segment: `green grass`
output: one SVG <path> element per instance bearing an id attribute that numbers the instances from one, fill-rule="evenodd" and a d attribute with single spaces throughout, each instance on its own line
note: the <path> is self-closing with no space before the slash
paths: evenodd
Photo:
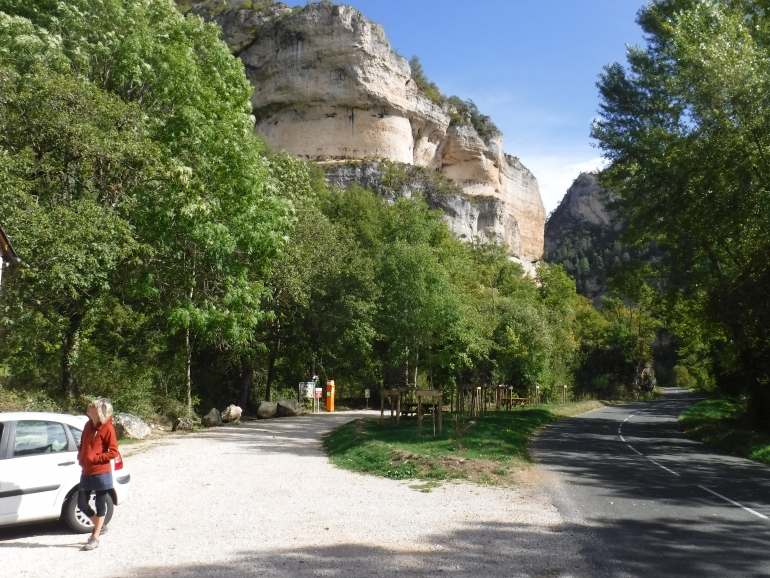
<path id="1" fill-rule="evenodd" d="M 770 432 L 753 427 L 746 417 L 745 403 L 736 399 L 721 397 L 699 402 L 679 415 L 679 422 L 686 435 L 729 453 L 770 465 Z"/>
<path id="2" fill-rule="evenodd" d="M 602 406 L 601 402 L 580 402 L 563 405 L 531 407 L 510 411 L 488 412 L 470 420 L 474 422 L 458 440 L 452 415 L 444 415 L 444 435 L 434 437 L 431 418 L 427 415 L 423 423 L 423 434 L 418 436 L 416 418 L 404 418 L 398 428 L 389 418 L 381 426 L 378 420 L 355 420 L 333 431 L 324 440 L 324 446 L 332 462 L 340 468 L 399 480 L 414 479 L 433 481 L 464 479 L 493 484 L 513 482 L 516 469 L 532 462 L 526 446 L 533 431 L 557 419 L 579 414 Z"/>
<path id="3" fill-rule="evenodd" d="M 118 441 L 119 446 L 130 445 L 131 445 L 139 443 L 144 440 L 127 439 L 123 439 Z"/>

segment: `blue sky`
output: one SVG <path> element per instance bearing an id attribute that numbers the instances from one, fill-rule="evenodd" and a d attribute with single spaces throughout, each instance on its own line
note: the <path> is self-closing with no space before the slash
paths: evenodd
<path id="1" fill-rule="evenodd" d="M 380 0 L 341 0 L 361 10 L 370 19 L 383 25 L 393 47 L 406 58 L 419 55 L 427 76 L 445 92 L 474 100 L 484 114 L 489 115 L 505 135 L 505 151 L 519 158 L 537 176 L 547 213 L 555 208 L 574 179 L 581 171 L 597 168 L 601 162 L 599 151 L 591 146 L 589 134 L 591 120 L 596 116 L 599 102 L 595 82 L 604 65 L 616 61 L 625 62 L 626 45 L 643 44 L 643 37 L 634 17 L 646 0 Z"/>

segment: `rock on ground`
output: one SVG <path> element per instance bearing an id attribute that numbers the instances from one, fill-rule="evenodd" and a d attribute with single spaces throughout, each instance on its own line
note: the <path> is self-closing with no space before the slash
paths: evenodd
<path id="1" fill-rule="evenodd" d="M 172 427 L 172 431 L 192 431 L 194 428 L 194 424 L 192 419 L 187 417 L 181 417 L 174 420 Z"/>
<path id="2" fill-rule="evenodd" d="M 201 422 L 204 427 L 216 427 L 222 425 L 222 420 L 220 412 L 216 408 L 212 408 L 208 414 L 201 419 Z"/>
<path id="3" fill-rule="evenodd" d="M 303 413 L 303 409 L 301 405 L 295 400 L 289 399 L 284 400 L 280 400 L 277 405 L 277 417 L 295 417 L 300 415 Z"/>
<path id="4" fill-rule="evenodd" d="M 242 409 L 238 406 L 230 404 L 222 413 L 221 416 L 223 422 L 234 422 L 239 420 L 242 414 Z"/>
<path id="5" fill-rule="evenodd" d="M 277 412 L 277 405 L 271 402 L 264 401 L 260 403 L 258 408 L 257 413 L 259 419 L 270 419 L 275 417 Z"/>
<path id="6" fill-rule="evenodd" d="M 142 440 L 146 438 L 151 434 L 152 430 L 148 424 L 138 417 L 127 413 L 118 413 L 113 416 L 113 424 L 118 440 L 131 439 L 138 440 Z"/>

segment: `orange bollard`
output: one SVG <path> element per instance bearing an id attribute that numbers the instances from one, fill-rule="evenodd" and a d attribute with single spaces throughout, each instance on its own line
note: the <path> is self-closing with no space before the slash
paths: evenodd
<path id="1" fill-rule="evenodd" d="M 327 380 L 326 385 L 326 412 L 333 412 L 334 409 L 335 384 L 334 380 Z"/>

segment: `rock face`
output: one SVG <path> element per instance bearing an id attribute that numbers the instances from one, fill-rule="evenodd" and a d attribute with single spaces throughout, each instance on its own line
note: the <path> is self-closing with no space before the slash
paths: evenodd
<path id="1" fill-rule="evenodd" d="M 113 418 L 113 424 L 118 440 L 129 439 L 142 440 L 149 436 L 152 430 L 148 424 L 138 417 L 130 414 L 122 413 L 118 413 Z"/>
<path id="2" fill-rule="evenodd" d="M 449 104 L 434 102 L 419 90 L 411 75 L 410 63 L 392 49 L 382 27 L 366 19 L 358 9 L 325 1 L 311 3 L 299 10 L 279 3 L 260 11 L 245 9 L 243 1 L 229 0 L 230 9 L 211 10 L 210 1 L 196 3 L 190 10 L 222 25 L 225 41 L 242 60 L 254 90 L 252 104 L 257 121 L 256 130 L 276 149 L 286 150 L 302 159 L 324 162 L 346 161 L 352 159 L 387 160 L 425 168 L 443 175 L 461 187 L 463 200 L 456 203 L 494 203 L 494 224 L 481 223 L 482 236 L 491 226 L 494 238 L 504 241 L 511 255 L 535 262 L 542 257 L 545 214 L 536 179 L 517 159 L 503 153 L 503 136 L 488 119 L 484 140 L 470 121 Z M 479 226 L 457 228 L 458 235 L 470 237 L 478 233 Z"/>
<path id="3" fill-rule="evenodd" d="M 239 420 L 242 414 L 242 409 L 238 406 L 230 404 L 222 413 L 221 416 L 223 422 L 234 422 Z"/>
<path id="4" fill-rule="evenodd" d="M 583 228 L 604 229 L 617 228 L 616 215 L 613 211 L 607 208 L 608 196 L 608 191 L 599 185 L 597 174 L 589 173 L 581 173 L 575 180 L 556 209 L 549 217 L 545 227 L 545 250 L 547 254 L 556 250 L 564 239 L 574 234 Z"/>
<path id="5" fill-rule="evenodd" d="M 285 400 L 280 400 L 277 405 L 277 417 L 292 417 L 301 415 L 303 412 L 302 406 L 296 400 L 290 399 Z"/>
<path id="6" fill-rule="evenodd" d="M 220 412 L 216 408 L 212 408 L 208 414 L 201 419 L 201 424 L 205 427 L 216 427 L 222 425 L 222 420 Z"/>
<path id="7" fill-rule="evenodd" d="M 275 417 L 277 412 L 277 407 L 275 403 L 264 401 L 260 403 L 257 411 L 257 415 L 259 419 L 270 419 Z"/>

